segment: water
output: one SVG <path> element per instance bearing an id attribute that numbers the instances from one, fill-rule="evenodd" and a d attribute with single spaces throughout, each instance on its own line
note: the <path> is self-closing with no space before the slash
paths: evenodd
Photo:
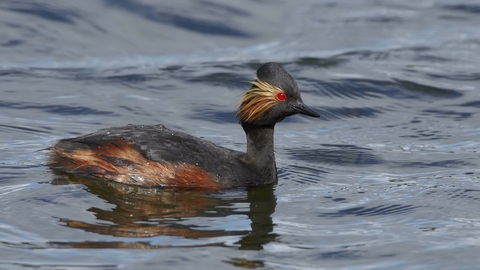
<path id="1" fill-rule="evenodd" d="M 478 210 L 480 194 L 480 123 L 477 116 L 480 105 L 480 4 L 476 1 L 312 1 L 184 1 L 106 0 L 102 1 L 3 1 L 0 5 L 0 109 L 0 250 L 0 269 L 231 269 L 246 268 L 269 269 L 310 269 L 333 268 L 364 269 L 394 269 L 477 268 L 480 239 Z M 140 189 L 56 175 L 45 166 L 49 156 L 43 150 L 62 138 L 80 135 L 102 128 L 130 124 L 162 124 L 238 150 L 245 150 L 245 138 L 234 117 L 235 105 L 260 63 L 278 61 L 296 78 L 306 104 L 323 114 L 321 119 L 294 116 L 277 125 L 275 142 L 280 184 L 264 188 L 218 191 Z"/>

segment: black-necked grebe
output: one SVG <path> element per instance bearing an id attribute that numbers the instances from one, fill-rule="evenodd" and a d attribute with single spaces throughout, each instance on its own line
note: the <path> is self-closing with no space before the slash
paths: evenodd
<path id="1" fill-rule="evenodd" d="M 314 117 L 320 117 L 318 113 L 309 108 L 303 103 L 296 82 L 281 66 L 275 63 L 266 63 L 257 69 L 257 79 L 239 102 L 237 116 L 246 134 L 247 140 L 247 153 L 239 152 L 216 145 L 211 142 L 180 132 L 168 129 L 162 125 L 150 126 L 131 125 L 105 129 L 79 137 L 60 140 L 52 149 L 52 157 L 49 164 L 51 168 L 70 173 L 81 174 L 132 185 L 171 187 L 200 187 L 218 189 L 245 186 L 258 186 L 277 182 L 277 173 L 274 152 L 274 125 L 286 117 L 299 113 Z"/>

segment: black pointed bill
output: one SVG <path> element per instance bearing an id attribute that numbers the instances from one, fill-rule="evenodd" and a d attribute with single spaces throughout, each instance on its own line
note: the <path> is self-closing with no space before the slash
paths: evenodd
<path id="1" fill-rule="evenodd" d="M 297 102 L 299 103 L 291 104 L 291 105 L 294 110 L 298 113 L 313 117 L 320 117 L 320 115 L 316 112 L 308 107 L 303 103 L 301 102 Z"/>

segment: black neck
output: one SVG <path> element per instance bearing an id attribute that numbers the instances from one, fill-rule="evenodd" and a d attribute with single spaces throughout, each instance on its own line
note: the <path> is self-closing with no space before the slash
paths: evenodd
<path id="1" fill-rule="evenodd" d="M 277 177 L 276 166 L 274 152 L 274 125 L 260 126 L 252 124 L 246 123 L 241 123 L 244 130 L 246 134 L 247 140 L 247 155 L 258 168 L 266 178 L 274 179 L 276 181 Z"/>

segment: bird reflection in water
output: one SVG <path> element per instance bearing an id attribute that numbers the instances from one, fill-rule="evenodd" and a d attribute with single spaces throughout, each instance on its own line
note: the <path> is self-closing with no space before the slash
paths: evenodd
<path id="1" fill-rule="evenodd" d="M 275 212 L 276 201 L 273 185 L 232 191 L 217 191 L 197 189 L 178 189 L 144 188 L 120 184 L 113 182 L 98 181 L 90 178 L 69 174 L 59 176 L 50 183 L 55 185 L 72 184 L 83 184 L 89 192 L 115 206 L 114 208 L 104 209 L 93 207 L 86 210 L 95 215 L 99 222 L 93 224 L 78 220 L 60 218 L 59 220 L 64 226 L 88 232 L 119 237 L 137 238 L 136 241 L 91 241 L 69 242 L 52 242 L 51 245 L 78 248 L 130 248 L 147 249 L 175 247 L 175 245 L 162 245 L 152 244 L 152 237 L 159 236 L 171 236 L 182 237 L 186 239 L 210 239 L 190 247 L 209 246 L 227 246 L 221 239 L 217 242 L 212 243 L 211 239 L 219 237 L 232 236 L 238 236 L 240 240 L 234 244 L 240 249 L 249 250 L 260 250 L 266 244 L 274 240 L 277 235 L 273 233 L 273 225 L 271 215 Z M 196 217 L 205 218 L 211 217 L 216 218 L 227 217 L 233 215 L 247 215 L 251 222 L 251 230 L 219 229 L 204 230 L 208 226 L 188 225 L 181 221 Z"/>

